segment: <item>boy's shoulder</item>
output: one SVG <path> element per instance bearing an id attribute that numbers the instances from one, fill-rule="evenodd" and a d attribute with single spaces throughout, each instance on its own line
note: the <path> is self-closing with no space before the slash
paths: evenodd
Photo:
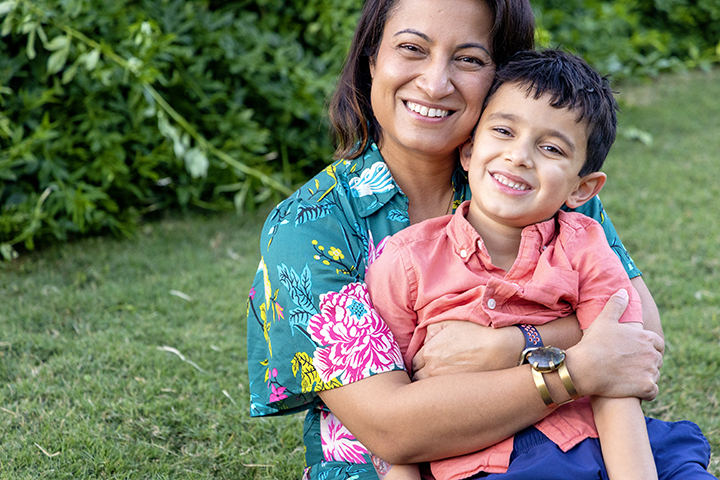
<path id="1" fill-rule="evenodd" d="M 557 228 L 557 240 L 566 245 L 570 244 L 579 245 L 584 248 L 588 247 L 590 243 L 601 240 L 606 243 L 604 231 L 602 227 L 598 221 L 581 213 L 575 212 L 568 212 L 560 210 L 556 216 Z"/>
<path id="2" fill-rule="evenodd" d="M 445 236 L 447 227 L 454 215 L 445 215 L 440 217 L 431 218 L 405 228 L 394 234 L 388 241 L 400 246 L 412 244 L 424 241 L 435 241 L 439 238 Z"/>

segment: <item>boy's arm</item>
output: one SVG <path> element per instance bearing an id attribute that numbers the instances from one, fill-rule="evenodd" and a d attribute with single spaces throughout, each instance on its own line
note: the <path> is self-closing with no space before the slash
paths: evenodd
<path id="1" fill-rule="evenodd" d="M 621 398 L 591 397 L 592 408 L 601 446 L 602 453 L 608 476 L 610 480 L 654 480 L 658 478 L 654 460 L 649 441 L 644 415 L 641 409 L 641 401 L 635 397 Z M 641 324 L 631 323 L 638 328 L 642 328 Z"/>
<path id="2" fill-rule="evenodd" d="M 619 398 L 591 397 L 594 419 L 599 437 L 604 461 L 610 480 L 657 480 L 657 474 L 640 399 L 633 397 Z M 620 262 L 601 236 L 601 226 L 592 224 L 580 230 L 576 230 L 576 235 L 570 241 L 573 247 L 580 247 L 571 251 L 571 258 L 580 277 L 579 294 L 579 301 L 576 312 L 582 328 L 587 328 L 597 315 L 598 300 L 619 287 L 626 288 L 630 298 L 630 304 L 620 320 L 630 328 L 643 329 L 643 325 L 645 309 L 641 305 L 643 298 L 633 287 Z"/>

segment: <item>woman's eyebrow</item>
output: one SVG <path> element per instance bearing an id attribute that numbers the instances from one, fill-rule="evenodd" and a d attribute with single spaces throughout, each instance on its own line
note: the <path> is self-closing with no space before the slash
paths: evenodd
<path id="1" fill-rule="evenodd" d="M 412 29 L 404 29 L 394 34 L 393 36 L 397 36 L 402 34 L 407 33 L 419 36 L 424 40 L 428 42 L 432 42 L 432 40 L 425 34 L 419 31 Z M 469 48 L 476 48 L 480 49 L 484 51 L 490 56 L 490 52 L 484 45 L 477 43 L 471 43 L 464 43 L 457 46 L 458 50 Z"/>
<path id="2" fill-rule="evenodd" d="M 399 31 L 393 36 L 397 36 L 404 33 L 408 33 L 413 34 L 419 36 L 425 40 L 429 42 L 430 38 L 425 34 L 419 31 L 412 29 L 406 29 Z"/>

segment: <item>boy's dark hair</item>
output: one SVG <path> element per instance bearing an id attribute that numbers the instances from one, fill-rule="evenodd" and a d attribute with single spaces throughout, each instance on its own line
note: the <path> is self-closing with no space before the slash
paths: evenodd
<path id="1" fill-rule="evenodd" d="M 523 51 L 516 54 L 498 67 L 494 81 L 485 100 L 485 105 L 502 84 L 517 84 L 526 87 L 527 95 L 533 95 L 534 100 L 547 93 L 551 96 L 550 105 L 555 108 L 565 108 L 577 112 L 577 122 L 588 120 L 588 136 L 586 161 L 578 175 L 583 176 L 600 170 L 615 139 L 617 122 L 616 113 L 618 107 L 607 76 L 603 77 L 581 58 L 564 51 L 553 49 L 539 51 Z"/>

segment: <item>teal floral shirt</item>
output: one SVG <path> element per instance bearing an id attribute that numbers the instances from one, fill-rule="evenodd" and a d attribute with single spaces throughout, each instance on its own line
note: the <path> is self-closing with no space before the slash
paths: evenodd
<path id="1" fill-rule="evenodd" d="M 379 373 L 404 369 L 399 348 L 388 328 L 372 308 L 364 282 L 365 270 L 379 254 L 388 238 L 409 225 L 408 200 L 394 181 L 376 145 L 371 143 L 362 155 L 353 160 L 340 160 L 329 166 L 274 209 L 265 222 L 260 240 L 261 258 L 248 300 L 248 355 L 252 416 L 286 414 L 308 409 L 304 430 L 306 466 L 303 479 L 377 479 L 369 453 L 321 402 L 316 392 L 351 383 Z M 622 261 L 631 278 L 640 274 L 620 241 L 599 200 L 595 198 L 579 210 L 602 223 L 609 242 Z M 464 172 L 459 167 L 453 176 L 454 208 L 471 196 Z"/>

